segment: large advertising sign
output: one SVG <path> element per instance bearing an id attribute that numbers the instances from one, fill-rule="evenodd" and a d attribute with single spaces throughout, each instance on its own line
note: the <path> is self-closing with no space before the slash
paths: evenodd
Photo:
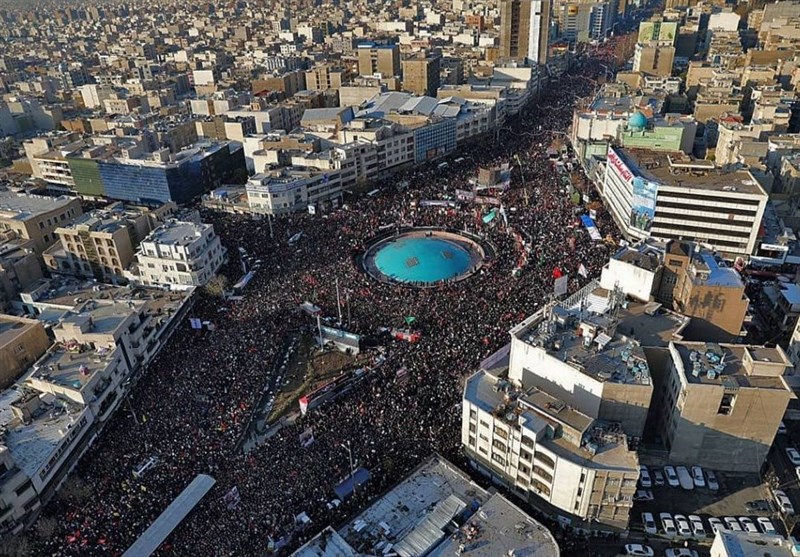
<path id="1" fill-rule="evenodd" d="M 654 217 L 658 187 L 658 183 L 647 180 L 637 175 L 633 180 L 633 190 L 632 205 L 630 219 L 630 225 L 635 228 L 645 233 L 649 234 Z"/>
<path id="2" fill-rule="evenodd" d="M 633 174 L 626 164 L 619 156 L 613 148 L 611 148 L 608 153 L 607 160 L 609 165 L 614 168 L 623 180 L 629 185 L 630 185 L 633 178 Z"/>

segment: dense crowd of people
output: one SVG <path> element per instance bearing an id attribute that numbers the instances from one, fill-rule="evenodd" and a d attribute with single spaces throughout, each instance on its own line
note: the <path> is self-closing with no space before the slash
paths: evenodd
<path id="1" fill-rule="evenodd" d="M 73 472 L 92 492 L 80 501 L 58 496 L 44 509 L 41 521 L 55 516 L 59 523 L 51 537 L 34 541 L 40 555 L 121 555 L 199 472 L 215 477 L 217 484 L 159 550 L 159 555 L 255 556 L 268 554 L 271 542 L 287 553 L 328 524 L 336 524 L 399 479 L 435 450 L 458 461 L 460 438 L 460 403 L 464 377 L 475 371 L 480 361 L 508 341 L 508 329 L 546 301 L 553 291 L 555 269 L 568 276 L 570 293 L 598 274 L 613 247 L 610 242 L 591 240 L 578 217 L 587 210 L 572 199 L 547 152 L 571 121 L 574 98 L 592 93 L 592 77 L 602 72 L 599 61 L 587 60 L 578 75 L 568 74 L 500 132 L 500 136 L 458 149 L 446 168 L 436 163 L 408 170 L 379 185 L 381 196 L 346 196 L 343 207 L 317 215 L 299 214 L 269 222 L 239 215 L 206 213 L 203 220 L 213 223 L 231 254 L 225 272 L 234 282 L 241 273 L 239 246 L 262 262 L 240 300 L 229 302 L 200 291 L 192 314 L 215 323 L 216 330 L 197 332 L 184 323 L 132 390 L 129 410 L 120 410 Z M 335 278 L 348 305 L 345 328 L 380 342 L 384 358 L 353 391 L 314 410 L 246 454 L 237 447 L 283 347 L 287 332 L 311 325 L 297 305 L 310 300 L 331 317 L 337 314 Z M 380 227 L 399 223 L 466 229 L 493 244 L 497 257 L 468 280 L 429 289 L 416 289 L 374 281 L 362 271 L 356 259 Z M 467 189 L 479 167 L 513 164 L 511 188 L 501 196 L 506 217 L 483 223 L 486 208 L 465 202 L 456 207 L 421 207 L 418 200 L 453 198 L 456 189 Z M 372 479 L 341 507 L 328 508 L 334 486 L 349 474 L 349 461 L 344 445 L 351 447 L 353 460 L 370 471 Z M 422 340 L 413 344 L 379 336 L 381 328 L 401 326 L 413 315 Z M 139 479 L 130 473 L 137 464 L 156 454 L 159 464 Z M 603 236 L 616 234 L 607 214 L 600 208 L 595 220 Z M 298 436 L 310 426 L 315 442 L 301 447 Z M 303 511 L 312 519 L 310 526 L 298 530 L 295 517 Z M 223 496 L 236 486 L 241 500 L 233 506 Z M 571 176 L 578 189 L 589 190 L 577 171 Z M 408 376 L 398 381 L 397 369 L 408 369 Z M 287 241 L 301 231 L 298 242 Z M 393 187 L 407 181 L 407 189 Z"/>

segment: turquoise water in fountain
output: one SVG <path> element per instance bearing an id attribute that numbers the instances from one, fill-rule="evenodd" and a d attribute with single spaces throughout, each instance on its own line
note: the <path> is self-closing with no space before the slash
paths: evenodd
<path id="1" fill-rule="evenodd" d="M 381 273 L 398 281 L 405 282 L 436 282 L 451 279 L 468 271 L 471 266 L 472 258 L 468 250 L 453 242 L 435 237 L 402 237 L 385 244 L 379 248 L 374 258 L 374 264 Z"/>

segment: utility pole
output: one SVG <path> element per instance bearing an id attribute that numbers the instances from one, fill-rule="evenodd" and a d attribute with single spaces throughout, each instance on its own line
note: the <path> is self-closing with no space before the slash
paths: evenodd
<path id="1" fill-rule="evenodd" d="M 347 451 L 349 459 L 350 477 L 352 483 L 353 489 L 353 495 L 356 496 L 356 484 L 354 476 L 354 472 L 353 459 L 351 447 L 351 442 L 349 439 L 346 446 L 343 442 L 339 445 Z"/>
<path id="2" fill-rule="evenodd" d="M 338 318 L 338 322 L 341 327 L 342 324 L 342 312 L 340 296 L 339 285 L 338 277 L 336 277 L 335 282 L 336 294 L 337 300 Z"/>
<path id="3" fill-rule="evenodd" d="M 323 339 L 321 327 L 321 323 L 320 312 L 317 312 L 317 321 L 319 340 L 320 349 L 324 348 L 323 347 Z"/>

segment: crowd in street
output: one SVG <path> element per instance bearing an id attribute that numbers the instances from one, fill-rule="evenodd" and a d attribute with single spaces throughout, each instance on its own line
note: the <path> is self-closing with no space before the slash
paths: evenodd
<path id="1" fill-rule="evenodd" d="M 567 75 L 519 116 L 507 122 L 498 135 L 454 152 L 446 169 L 436 162 L 409 170 L 378 185 L 380 196 L 346 196 L 340 209 L 266 221 L 240 215 L 204 213 L 204 221 L 213 223 L 231 256 L 224 271 L 233 283 L 242 274 L 238 247 L 262 261 L 239 301 L 228 301 L 200 291 L 192 314 L 215 324 L 214 331 L 194 331 L 185 323 L 146 370 L 131 395 L 72 473 L 88 485 L 92 495 L 79 501 L 58 495 L 45 509 L 42 516 L 58 518 L 57 530 L 46 539 L 36 539 L 37 555 L 121 555 L 199 472 L 216 478 L 216 486 L 159 550 L 159 555 L 247 556 L 266 555 L 271 542 L 288 552 L 328 524 L 337 524 L 402 477 L 434 451 L 460 462 L 460 403 L 464 378 L 476 370 L 478 362 L 508 342 L 508 329 L 548 300 L 554 289 L 554 276 L 567 275 L 570 293 L 598 275 L 613 246 L 610 242 L 592 240 L 578 217 L 588 209 L 571 198 L 547 151 L 570 125 L 575 97 L 591 94 L 593 83 L 583 76 Z M 336 278 L 347 306 L 342 327 L 381 344 L 384 358 L 351 393 L 315 409 L 246 454 L 237 448 L 289 332 L 312 325 L 298 305 L 310 300 L 328 316 L 337 316 Z M 468 280 L 425 290 L 380 283 L 365 275 L 357 259 L 380 227 L 399 224 L 465 229 L 491 243 L 497 256 Z M 466 190 L 480 168 L 507 163 L 513 165 L 511 188 L 501 195 L 505 216 L 484 224 L 485 207 L 461 201 L 457 207 L 421 207 L 418 200 L 454 198 L 456 188 Z M 357 465 L 369 469 L 372 479 L 341 507 L 328 509 L 333 487 L 349 474 L 348 452 L 341 445 L 349 445 Z M 390 339 L 380 329 L 405 326 L 407 316 L 413 316 L 422 339 L 414 344 Z M 616 238 L 609 216 L 600 208 L 594 218 L 602 235 Z M 158 465 L 138 479 L 131 475 L 135 466 L 152 455 L 159 458 Z M 298 436 L 311 427 L 315 442 L 303 448 Z M 295 517 L 304 511 L 313 522 L 303 529 L 297 528 Z M 591 77 L 602 70 L 589 61 L 580 72 Z M 223 497 L 235 486 L 241 499 L 233 505 Z M 572 182 L 589 192 L 577 171 Z M 396 373 L 404 367 L 409 373 L 401 382 Z"/>

